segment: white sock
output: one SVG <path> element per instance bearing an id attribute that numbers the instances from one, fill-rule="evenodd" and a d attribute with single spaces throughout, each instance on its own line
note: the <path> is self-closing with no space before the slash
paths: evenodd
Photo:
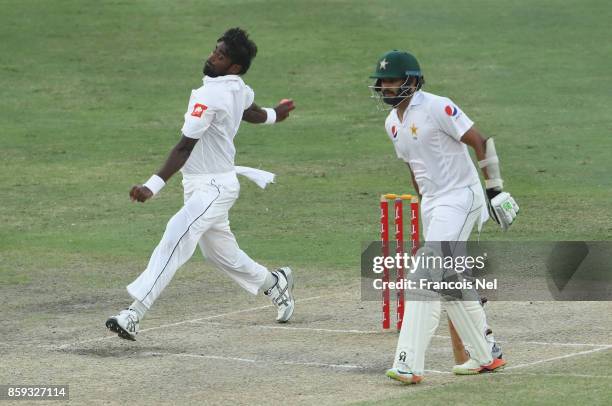
<path id="1" fill-rule="evenodd" d="M 261 288 L 261 290 L 265 292 L 267 291 L 277 284 L 278 280 L 278 277 L 274 274 L 270 272 L 267 272 L 267 274 L 263 284 Z"/>
<path id="2" fill-rule="evenodd" d="M 129 310 L 130 309 L 137 313 L 138 319 L 140 321 L 143 319 L 145 314 L 148 309 L 143 303 L 137 300 L 136 300 L 129 306 Z"/>

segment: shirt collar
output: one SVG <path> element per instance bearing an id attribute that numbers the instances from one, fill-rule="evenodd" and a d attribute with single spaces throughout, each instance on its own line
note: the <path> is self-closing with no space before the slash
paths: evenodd
<path id="1" fill-rule="evenodd" d="M 410 108 L 421 104 L 424 96 L 421 91 L 418 91 L 414 93 L 409 104 L 408 109 L 410 109 Z"/>
<path id="2" fill-rule="evenodd" d="M 226 75 L 215 77 L 210 77 L 205 75 L 203 79 L 203 83 L 206 84 L 208 81 L 208 83 L 215 82 L 232 81 L 241 80 L 240 76 L 238 75 Z"/>
<path id="3" fill-rule="evenodd" d="M 424 96 L 420 90 L 416 92 L 415 92 L 411 98 L 410 102 L 408 106 L 404 112 L 404 117 L 410 109 L 419 105 L 423 102 L 423 100 Z M 397 108 L 394 108 L 395 114 L 395 116 L 399 119 L 397 111 L 398 111 Z M 402 121 L 404 120 L 400 120 L 400 122 Z"/>

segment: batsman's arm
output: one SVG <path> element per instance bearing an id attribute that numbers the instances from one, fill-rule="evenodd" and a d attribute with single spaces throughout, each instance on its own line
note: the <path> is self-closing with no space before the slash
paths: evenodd
<path id="1" fill-rule="evenodd" d="M 484 139 L 476 129 L 472 127 L 462 136 L 461 141 L 474 149 L 477 159 L 485 180 L 485 184 L 488 206 L 490 214 L 494 221 L 498 223 L 505 232 L 513 222 L 519 211 L 519 207 L 513 197 L 508 193 L 503 191 L 503 182 L 501 175 L 499 159 L 497 155 L 493 138 Z"/>
<path id="2" fill-rule="evenodd" d="M 475 154 L 478 161 L 482 161 L 486 159 L 486 140 L 475 127 L 472 127 L 462 136 L 461 141 L 467 145 L 474 149 Z M 481 170 L 485 179 L 489 179 L 489 175 L 486 167 L 482 167 Z"/>
<path id="3" fill-rule="evenodd" d="M 177 171 L 181 169 L 189 157 L 198 139 L 190 138 L 183 135 L 179 141 L 170 152 L 165 162 L 159 171 L 154 175 L 143 185 L 134 185 L 130 192 L 130 197 L 132 201 L 144 202 L 150 198 L 162 188 L 165 184 Z"/>
<path id="4" fill-rule="evenodd" d="M 259 124 L 273 124 L 284 120 L 289 116 L 289 112 L 295 108 L 293 101 L 289 99 L 283 99 L 275 108 L 262 108 L 254 103 L 243 112 L 242 120 L 250 123 Z"/>

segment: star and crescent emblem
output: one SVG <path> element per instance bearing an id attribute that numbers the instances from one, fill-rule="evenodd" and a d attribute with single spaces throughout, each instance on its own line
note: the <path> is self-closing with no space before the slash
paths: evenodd
<path id="1" fill-rule="evenodd" d="M 384 59 L 381 61 L 380 62 L 380 68 L 381 70 L 385 70 L 387 65 L 388 65 L 389 62 Z"/>
<path id="2" fill-rule="evenodd" d="M 418 128 L 416 127 L 414 123 L 413 123 L 410 128 L 412 136 L 416 138 L 417 134 L 417 132 Z"/>

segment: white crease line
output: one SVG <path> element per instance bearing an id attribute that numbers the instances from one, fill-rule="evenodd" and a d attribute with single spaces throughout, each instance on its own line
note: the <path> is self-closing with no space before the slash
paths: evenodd
<path id="1" fill-rule="evenodd" d="M 242 327 L 256 328 L 265 329 L 277 329 L 286 330 L 307 331 L 319 332 L 334 333 L 340 333 L 363 334 L 377 334 L 381 332 L 375 331 L 355 330 L 333 329 L 320 328 L 298 327 L 286 326 L 264 325 L 242 325 Z M 198 321 L 197 324 L 212 324 L 222 326 L 227 326 L 229 325 L 222 323 L 209 323 L 205 321 Z M 236 327 L 234 326 L 229 326 L 230 327 Z"/>
<path id="2" fill-rule="evenodd" d="M 343 364 L 331 364 L 316 362 L 283 361 L 270 361 L 232 357 L 212 355 L 185 353 L 164 353 L 154 352 L 148 354 L 153 355 L 172 356 L 205 359 L 211 359 L 227 361 L 234 361 L 252 363 L 268 363 L 287 365 L 309 366 L 322 367 L 341 369 L 364 369 L 365 367 L 357 365 Z"/>
<path id="3" fill-rule="evenodd" d="M 511 368 L 504 368 L 506 369 L 499 372 L 495 374 L 498 376 L 508 375 L 531 376 L 559 377 L 568 378 L 566 377 L 588 378 L 612 379 L 612 375 L 599 375 L 577 374 L 563 374 L 541 373 L 515 372 L 503 372 L 506 370 Z M 430 370 L 426 370 L 424 371 L 428 373 L 443 374 L 448 375 L 453 373 L 448 371 Z"/>
<path id="4" fill-rule="evenodd" d="M 140 330 L 140 333 L 190 323 L 200 323 L 204 321 L 242 313 L 264 309 L 274 306 L 272 304 L 262 306 L 234 311 L 210 316 L 167 324 Z M 317 331 L 322 332 L 362 334 L 374 334 L 385 333 L 381 330 L 373 330 L 369 331 L 365 330 L 351 330 L 298 327 L 276 326 L 252 326 L 252 327 L 284 329 L 291 330 Z M 596 351 L 607 348 L 612 347 L 612 344 L 571 343 L 538 342 L 538 341 L 505 341 L 497 340 L 502 343 L 561 346 L 573 346 L 578 347 L 583 346 L 602 347 Z M 75 345 L 101 341 L 116 338 L 115 334 L 107 336 L 94 338 L 65 344 L 59 346 L 53 345 L 40 345 L 39 348 L 52 348 L 63 349 Z M 311 297 L 297 300 L 296 303 L 309 301 L 329 296 L 334 296 L 336 294 Z M 437 335 L 433 335 L 434 338 L 446 339 L 450 339 L 450 336 Z"/>
<path id="5" fill-rule="evenodd" d="M 604 344 L 582 343 L 569 343 L 551 342 L 529 341 L 515 341 L 501 340 L 497 340 L 497 342 L 502 343 L 515 344 L 538 345 L 544 345 L 566 347 L 608 347 L 612 347 L 612 344 Z"/>
<path id="6" fill-rule="evenodd" d="M 562 374 L 540 373 L 534 373 L 514 372 L 510 372 L 505 374 L 506 375 L 532 376 L 558 377 L 569 378 L 567 377 L 589 378 L 612 379 L 612 375 L 599 375 L 577 374 Z"/>
<path id="7" fill-rule="evenodd" d="M 257 361 L 253 359 L 240 358 L 236 357 L 230 357 L 210 355 L 183 353 L 176 354 L 174 353 L 164 353 L 154 352 L 149 355 L 158 356 L 172 356 L 193 358 L 204 359 L 210 359 L 228 361 L 234 361 L 252 363 L 257 363 Z"/>
<path id="8" fill-rule="evenodd" d="M 255 359 L 210 355 L 186 353 L 164 353 L 154 352 L 148 354 L 155 355 L 185 357 L 189 358 L 208 359 L 243 362 L 250 363 L 267 363 L 287 365 L 309 366 L 333 368 L 338 369 L 368 369 L 364 366 L 345 364 L 331 364 L 316 362 L 280 361 L 259 361 Z M 587 378 L 612 379 L 612 376 L 580 374 L 562 374 L 540 373 L 512 372 L 504 374 L 504 369 L 497 374 L 506 375 L 537 376 L 556 377 L 570 377 Z M 445 375 L 452 375 L 453 373 L 449 371 L 445 371 L 426 369 L 425 372 L 429 373 Z M 524 364 L 505 368 L 507 370 L 528 366 Z M 582 353 L 570 354 L 566 357 L 578 355 Z M 552 361 L 553 359 L 538 361 L 543 362 Z"/>
<path id="9" fill-rule="evenodd" d="M 585 355 L 601 351 L 607 350 L 612 348 L 612 346 L 605 346 L 605 347 L 574 353 L 564 355 L 536 361 L 529 363 L 521 364 L 508 367 L 504 368 L 507 370 L 510 370 L 529 367 L 543 363 L 564 359 L 582 355 Z"/>
<path id="10" fill-rule="evenodd" d="M 385 334 L 385 332 L 381 330 L 377 331 L 373 330 L 334 329 L 301 327 L 262 325 L 243 325 L 243 327 L 270 329 L 277 329 L 303 331 L 325 332 L 334 333 L 361 334 Z M 560 343 L 550 342 L 528 341 L 519 341 L 497 340 L 498 343 L 511 344 L 543 345 L 565 347 L 563 346 L 576 347 L 610 347 L 612 344 L 573 343 Z M 433 338 L 444 339 L 450 339 L 450 336 L 438 335 L 433 335 Z M 203 320 L 193 321 L 198 324 L 210 324 Z M 219 325 L 223 325 L 223 323 L 215 323 Z"/>
<path id="11" fill-rule="evenodd" d="M 190 323 L 196 323 L 201 321 L 214 319 L 241 313 L 250 312 L 263 309 L 274 306 L 273 304 L 268 305 L 234 311 L 210 316 L 188 320 L 184 320 L 179 322 L 166 324 L 158 326 L 140 330 L 139 333 L 185 324 Z M 106 340 L 118 337 L 114 334 L 111 336 L 100 337 L 64 344 L 59 346 L 51 345 L 43 345 L 40 347 L 63 349 L 75 345 Z M 297 300 L 296 303 L 309 301 L 319 299 L 325 296 L 316 296 Z"/>
<path id="12" fill-rule="evenodd" d="M 345 364 L 329 364 L 317 362 L 301 362 L 283 361 L 282 364 L 293 365 L 314 366 L 334 368 L 347 369 L 365 369 L 365 367 L 364 366 Z"/>
<path id="13" fill-rule="evenodd" d="M 427 370 L 423 370 L 428 373 L 445 374 L 452 374 L 452 372 L 447 371 L 431 370 L 425 369 Z"/>
<path id="14" fill-rule="evenodd" d="M 154 352 L 148 354 L 155 355 L 185 357 L 190 358 L 207 359 L 243 362 L 255 364 L 256 363 L 269 363 L 287 365 L 309 366 L 333 368 L 338 369 L 350 369 L 352 370 L 365 369 L 368 367 L 364 366 L 345 364 L 331 364 L 316 362 L 280 361 L 259 361 L 255 359 L 210 355 L 186 353 L 164 353 Z M 612 379 L 612 376 L 608 375 L 568 374 L 534 373 L 518 372 L 510 372 L 505 375 L 503 369 L 499 374 L 504 375 L 538 376 L 555 377 L 570 377 L 585 378 Z M 426 368 L 425 372 L 429 373 L 445 375 L 452 375 L 453 373 L 449 371 L 431 370 Z M 507 370 L 520 368 L 528 365 L 516 365 L 518 366 L 504 368 Z M 577 353 L 568 355 L 569 356 L 580 355 Z M 541 362 L 552 361 L 553 359 L 540 361 Z"/>
<path id="15" fill-rule="evenodd" d="M 511 344 L 534 345 L 559 346 L 562 347 L 612 347 L 612 344 L 604 344 L 582 343 L 568 343 L 552 342 L 530 341 L 524 341 L 502 340 L 496 340 L 496 342 L 503 344 Z M 450 339 L 450 336 L 437 335 L 433 335 L 434 338 L 446 339 Z"/>

